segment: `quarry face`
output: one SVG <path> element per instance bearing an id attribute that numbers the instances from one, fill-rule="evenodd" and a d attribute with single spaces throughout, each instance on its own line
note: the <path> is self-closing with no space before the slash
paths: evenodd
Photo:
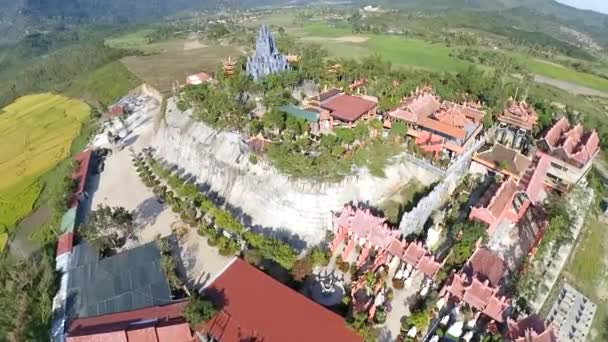
<path id="1" fill-rule="evenodd" d="M 177 109 L 175 98 L 167 99 L 167 111 L 151 144 L 156 150 L 157 157 L 182 170 L 184 174 L 192 176 L 198 184 L 225 201 L 247 225 L 256 226 L 313 244 L 320 242 L 325 236 L 325 231 L 330 228 L 332 212 L 339 210 L 348 202 L 376 205 L 393 194 L 414 179 L 427 186 L 439 179 L 438 175 L 402 157 L 396 157 L 385 169 L 385 178 L 373 176 L 365 169 L 358 170 L 352 175 L 339 182 L 330 183 L 312 180 L 292 179 L 282 174 L 270 164 L 261 160 L 254 164 L 249 161 L 249 148 L 239 134 L 225 131 L 218 131 L 192 118 L 191 110 L 182 112 Z"/>

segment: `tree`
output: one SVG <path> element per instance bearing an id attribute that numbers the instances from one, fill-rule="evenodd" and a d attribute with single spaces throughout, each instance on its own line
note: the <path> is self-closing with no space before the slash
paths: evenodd
<path id="1" fill-rule="evenodd" d="M 91 212 L 89 220 L 84 227 L 80 231 L 83 238 L 100 251 L 106 251 L 109 249 L 121 247 L 127 240 L 134 237 L 135 229 L 133 223 L 133 215 L 123 207 L 112 207 L 100 204 L 97 209 Z"/>
<path id="2" fill-rule="evenodd" d="M 454 262 L 459 265 L 465 263 L 472 254 L 475 248 L 476 243 L 479 239 L 486 240 L 487 238 L 487 231 L 485 226 L 479 222 L 473 222 L 469 224 L 462 223 L 457 225 L 452 229 L 457 233 L 460 232 L 461 234 L 454 246 L 452 252 L 454 255 Z"/>
<path id="3" fill-rule="evenodd" d="M 310 257 L 308 255 L 303 258 L 296 260 L 291 269 L 291 274 L 295 280 L 300 281 L 304 280 L 308 275 L 312 273 L 313 265 Z"/>
<path id="4" fill-rule="evenodd" d="M 355 139 L 355 135 L 354 135 L 352 130 L 347 128 L 339 128 L 335 130 L 338 141 L 344 144 L 349 145 L 353 143 Z"/>
<path id="5" fill-rule="evenodd" d="M 397 122 L 392 123 L 391 127 L 389 131 L 389 135 L 394 139 L 401 139 L 405 136 L 407 132 L 407 128 L 405 124 L 401 122 L 397 121 Z"/>
<path id="6" fill-rule="evenodd" d="M 191 297 L 188 303 L 184 308 L 182 312 L 183 316 L 192 328 L 200 324 L 208 321 L 215 316 L 218 311 L 218 309 L 213 302 L 198 295 L 193 295 L 195 296 Z"/>
<path id="7" fill-rule="evenodd" d="M 420 310 L 412 313 L 407 319 L 407 321 L 410 325 L 411 326 L 415 326 L 418 330 L 419 331 L 423 331 L 428 325 L 430 321 L 429 314 L 428 310 Z"/>

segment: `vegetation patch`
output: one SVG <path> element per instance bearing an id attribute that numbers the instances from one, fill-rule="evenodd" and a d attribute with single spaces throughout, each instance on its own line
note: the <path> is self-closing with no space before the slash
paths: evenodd
<path id="1" fill-rule="evenodd" d="M 22 97 L 3 109 L 3 113 L 0 117 L 0 130 L 3 136 L 0 147 L 0 226 L 7 227 L 11 226 L 31 210 L 41 190 L 39 177 L 56 166 L 58 162 L 70 155 L 70 147 L 74 138 L 80 134 L 82 124 L 90 117 L 90 107 L 83 102 L 58 95 L 47 93 Z"/>
<path id="2" fill-rule="evenodd" d="M 104 66 L 88 74 L 83 75 L 72 82 L 64 92 L 65 94 L 82 99 L 87 102 L 96 104 L 103 108 L 107 107 L 120 97 L 124 95 L 141 83 L 141 80 L 130 72 L 122 63 L 115 61 Z"/>
<path id="3" fill-rule="evenodd" d="M 605 276 L 608 271 L 608 260 L 605 254 L 606 248 L 608 248 L 608 239 L 605 234 L 605 229 L 606 225 L 598 217 L 588 216 L 584 233 L 574 256 L 565 269 L 565 278 L 586 296 L 590 298 L 597 306 L 596 314 L 593 322 L 589 340 L 593 342 L 606 341 L 608 338 L 608 292 L 606 288 L 608 284 Z M 597 262 L 589 262 L 593 260 Z"/>

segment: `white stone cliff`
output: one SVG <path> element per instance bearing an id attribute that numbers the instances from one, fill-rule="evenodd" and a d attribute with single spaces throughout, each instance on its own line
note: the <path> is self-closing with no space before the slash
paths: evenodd
<path id="1" fill-rule="evenodd" d="M 359 170 L 339 183 L 326 183 L 312 180 L 290 179 L 268 164 L 261 161 L 254 165 L 249 162 L 249 148 L 236 133 L 216 131 L 203 123 L 192 119 L 191 111 L 181 112 L 177 109 L 174 99 L 169 99 L 164 120 L 152 141 L 152 146 L 157 150 L 157 156 L 169 163 L 175 165 L 197 178 L 198 183 L 207 185 L 232 206 L 241 209 L 243 213 L 251 218 L 251 224 L 275 230 L 283 230 L 309 243 L 315 244 L 322 240 L 331 221 L 331 212 L 341 209 L 348 202 L 364 202 L 374 205 L 389 197 L 414 178 L 426 186 L 439 179 L 439 175 L 413 163 L 404 158 L 396 158 L 393 164 L 385 167 L 386 178 L 373 177 L 366 169 Z"/>

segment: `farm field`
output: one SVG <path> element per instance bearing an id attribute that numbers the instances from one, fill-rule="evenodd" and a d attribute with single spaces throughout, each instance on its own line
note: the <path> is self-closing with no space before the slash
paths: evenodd
<path id="1" fill-rule="evenodd" d="M 184 44 L 187 40 L 176 40 L 168 42 L 162 44 L 162 51 L 151 55 L 143 56 L 129 56 L 121 59 L 125 66 L 134 74 L 142 80 L 157 88 L 162 93 L 169 93 L 172 89 L 172 84 L 176 79 L 181 83 L 185 83 L 185 76 L 202 71 L 213 73 L 220 64 L 222 60 L 229 57 L 236 58 L 244 53 L 237 47 L 229 45 L 225 46 L 217 44 L 194 49 L 184 49 Z"/>
<path id="2" fill-rule="evenodd" d="M 303 27 L 300 32 L 304 33 L 302 40 L 321 44 L 328 52 L 330 57 L 343 58 L 359 58 L 371 55 L 375 53 L 381 54 L 383 58 L 400 67 L 415 67 L 429 70 L 455 72 L 465 70 L 470 64 L 452 57 L 449 55 L 452 49 L 440 44 L 434 44 L 416 39 L 385 35 L 363 35 L 353 34 L 350 30 L 343 28 L 333 28 L 323 24 L 311 24 Z"/>
<path id="3" fill-rule="evenodd" d="M 59 95 L 46 93 L 21 97 L 0 111 L 0 132 L 4 138 L 0 141 L 0 224 L 4 233 L 20 219 L 30 212 L 42 189 L 42 183 L 39 178 L 52 169 L 62 160 L 70 155 L 70 148 L 75 137 L 79 136 L 83 123 L 90 117 L 90 108 L 86 103 Z"/>
<path id="4" fill-rule="evenodd" d="M 185 76 L 203 71 L 209 73 L 214 73 L 221 61 L 229 56 L 236 58 L 244 53 L 241 47 L 222 42 L 201 41 L 196 34 L 192 33 L 186 38 L 176 38 L 164 41 L 149 43 L 145 35 L 152 31 L 144 29 L 131 33 L 105 40 L 108 45 L 117 48 L 135 49 L 146 53 L 141 56 L 129 56 L 122 59 L 122 64 L 139 79 L 153 86 L 162 93 L 167 94 L 172 90 L 174 80 L 185 83 Z"/>

